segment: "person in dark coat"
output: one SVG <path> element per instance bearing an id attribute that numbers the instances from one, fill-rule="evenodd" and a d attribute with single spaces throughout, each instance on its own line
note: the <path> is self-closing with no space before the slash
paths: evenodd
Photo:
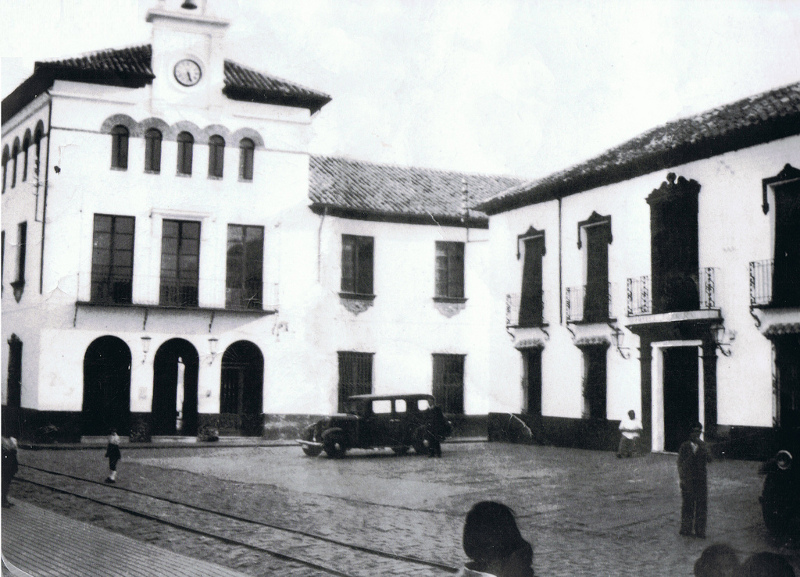
<path id="1" fill-rule="evenodd" d="M 689 536 L 694 535 L 699 538 L 705 538 L 707 515 L 707 462 L 711 460 L 707 446 L 700 438 L 702 431 L 702 423 L 696 422 L 692 428 L 689 440 L 682 443 L 679 449 L 677 462 L 682 498 L 681 522 L 680 535 Z"/>
<path id="2" fill-rule="evenodd" d="M 431 409 L 431 418 L 428 425 L 428 430 L 427 439 L 429 443 L 429 457 L 442 457 L 441 445 L 441 441 L 450 435 L 452 430 L 451 426 L 445 417 L 440 407 L 434 405 Z"/>
<path id="3" fill-rule="evenodd" d="M 104 481 L 107 483 L 116 483 L 116 476 L 117 472 L 116 470 L 117 464 L 121 458 L 121 453 L 119 447 L 120 440 L 115 429 L 111 429 L 108 442 L 107 449 L 105 455 L 108 459 L 110 472 L 108 478 Z"/>
<path id="4" fill-rule="evenodd" d="M 11 482 L 18 470 L 17 447 L 17 443 L 15 438 L 2 436 L 2 508 L 8 508 L 14 505 L 8 499 Z"/>

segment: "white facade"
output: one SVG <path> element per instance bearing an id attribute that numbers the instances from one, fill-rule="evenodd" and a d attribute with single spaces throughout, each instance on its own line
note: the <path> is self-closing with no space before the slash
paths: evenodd
<path id="1" fill-rule="evenodd" d="M 521 352 L 532 345 L 541 348 L 541 411 L 546 428 L 556 422 L 580 432 L 580 421 L 586 419 L 584 408 L 585 366 L 580 342 L 606 342 L 606 420 L 620 420 L 630 408 L 645 416 L 646 434 L 651 450 L 665 450 L 664 391 L 664 350 L 673 347 L 696 347 L 698 354 L 698 420 L 714 427 L 721 438 L 734 429 L 772 429 L 779 421 L 779 401 L 774 382 L 776 372 L 772 341 L 768 338 L 777 326 L 798 326 L 800 308 L 774 310 L 751 307 L 750 263 L 772 259 L 775 245 L 775 203 L 773 186 L 764 185 L 771 210 L 765 214 L 762 208 L 762 181 L 777 176 L 787 164 L 800 167 L 800 137 L 791 136 L 643 175 L 569 195 L 490 214 L 491 275 L 493 299 L 498 303 L 507 295 L 521 292 L 523 260 L 517 258 L 518 237 L 531 228 L 544 232 L 546 252 L 542 260 L 542 282 L 544 294 L 544 329 L 511 327 L 511 338 L 493 340 L 493 369 L 496 381 L 524 391 L 526 383 Z M 647 197 L 665 182 L 668 172 L 699 183 L 698 212 L 698 266 L 714 268 L 714 305 L 691 313 L 636 316 L 627 311 L 627 280 L 651 274 L 651 217 Z M 611 312 L 609 321 L 586 325 L 567 321 L 567 288 L 586 286 L 587 262 L 585 230 L 577 226 L 595 213 L 610 217 L 612 239 L 608 246 L 608 277 L 610 285 Z M 723 347 L 716 349 L 715 420 L 709 420 L 704 402 L 703 339 L 675 336 L 644 340 L 648 359 L 643 364 L 639 325 L 676 326 L 683 317 L 702 324 L 711 319 L 724 325 Z M 615 326 L 624 332 L 622 351 L 617 350 L 613 336 Z M 583 248 L 578 248 L 578 234 L 582 235 Z"/>
<path id="2" fill-rule="evenodd" d="M 179 381 L 196 370 L 197 421 L 190 434 L 214 423 L 223 403 L 224 357 L 234 343 L 253 343 L 264 360 L 258 415 L 264 414 L 265 428 L 282 429 L 281 420 L 335 412 L 339 385 L 338 352 L 373 353 L 372 388 L 375 393 L 432 391 L 432 354 L 464 355 L 464 411 L 469 414 L 485 414 L 491 407 L 486 305 L 490 296 L 482 276 L 487 264 L 487 231 L 460 227 L 377 222 L 314 214 L 309 208 L 309 171 L 308 140 L 313 108 L 227 99 L 222 93 L 224 21 L 162 5 L 147 15 L 152 25 L 152 81 L 134 88 L 56 79 L 51 87 L 2 124 L 4 148 L 41 123 L 40 168 L 37 175 L 29 165 L 26 180 L 11 181 L 11 167 L 22 164 L 22 154 L 8 160 L 2 207 L 4 243 L 3 339 L 22 342 L 19 399 L 12 400 L 4 378 L 3 403 L 21 410 L 13 414 L 28 437 L 49 422 L 79 435 L 88 433 L 79 416 L 87 410 L 87 353 L 95 342 L 120 347 L 123 361 L 129 353 L 131 431 L 152 412 L 163 368 L 156 358 L 167 351 L 180 357 Z M 97 303 L 91 296 L 95 215 L 134 217 L 131 303 Z M 200 224 L 197 304 L 190 307 L 165 306 L 160 300 L 163 225 L 168 219 Z M 226 308 L 227 227 L 232 224 L 264 227 L 262 308 L 241 310 Z M 342 234 L 374 237 L 374 299 L 364 311 L 340 297 Z M 465 304 L 435 304 L 435 241 L 465 242 Z M 28 222 L 24 290 L 14 291 L 17 224 Z M 145 131 L 156 127 L 163 135 L 160 172 L 145 171 Z M 194 136 L 192 175 L 177 174 L 178 133 L 184 131 Z M 112 166 L 112 129 L 124 125 L 129 133 L 126 169 Z M 223 177 L 209 177 L 209 139 L 214 134 L 225 138 Z M 185 58 L 198 63 L 202 76 L 195 86 L 182 86 L 172 69 Z M 249 137 L 255 144 L 252 181 L 240 178 L 240 139 Z M 13 373 L 12 345 L 3 348 L 4 375 Z"/>

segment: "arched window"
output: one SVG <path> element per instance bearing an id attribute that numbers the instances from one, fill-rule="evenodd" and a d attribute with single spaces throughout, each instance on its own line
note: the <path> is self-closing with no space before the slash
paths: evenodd
<path id="1" fill-rule="evenodd" d="M 11 187 L 14 188 L 16 184 L 17 168 L 18 157 L 20 149 L 20 143 L 18 137 L 14 142 L 12 152 L 12 158 L 13 162 L 12 171 Z"/>
<path id="2" fill-rule="evenodd" d="M 112 157 L 111 164 L 112 168 L 121 169 L 126 170 L 128 165 L 128 150 L 129 132 L 127 128 L 121 125 L 117 125 L 111 130 L 112 140 Z"/>
<path id="3" fill-rule="evenodd" d="M 3 150 L 2 156 L 3 176 L 2 189 L 2 193 L 4 193 L 6 188 L 7 174 L 7 169 L 10 155 L 8 146 L 5 146 Z"/>
<path id="4" fill-rule="evenodd" d="M 41 120 L 37 125 L 34 135 L 35 151 L 35 163 L 34 170 L 36 175 L 39 176 L 40 166 L 41 144 L 41 140 L 43 136 L 43 126 Z"/>
<path id="5" fill-rule="evenodd" d="M 240 141 L 240 179 L 246 181 L 253 181 L 254 157 L 255 144 L 250 138 L 245 138 Z"/>
<path id="6" fill-rule="evenodd" d="M 162 135 L 160 131 L 154 128 L 149 128 L 145 134 L 145 142 L 146 146 L 145 153 L 145 172 L 159 173 L 161 164 L 161 151 Z"/>
<path id="7" fill-rule="evenodd" d="M 23 166 L 22 181 L 27 181 L 28 165 L 28 150 L 30 146 L 31 142 L 31 134 L 29 130 L 26 130 L 24 137 L 22 146 L 23 150 L 24 157 L 23 162 Z"/>
<path id="8" fill-rule="evenodd" d="M 212 135 L 209 140 L 209 158 L 208 177 L 221 178 L 223 177 L 224 154 L 225 144 L 224 139 L 218 135 Z"/>
<path id="9" fill-rule="evenodd" d="M 177 173 L 183 175 L 191 175 L 192 171 L 192 162 L 193 146 L 194 140 L 191 134 L 187 132 L 181 132 L 177 138 L 178 147 L 177 164 Z"/>

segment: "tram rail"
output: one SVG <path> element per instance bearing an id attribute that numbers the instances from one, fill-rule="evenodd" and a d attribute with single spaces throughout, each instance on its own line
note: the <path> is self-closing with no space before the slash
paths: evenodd
<path id="1" fill-rule="evenodd" d="M 187 533 L 212 539 L 227 545 L 242 547 L 284 561 L 298 564 L 327 574 L 345 577 L 360 577 L 364 575 L 389 574 L 431 576 L 449 575 L 457 572 L 457 568 L 435 561 L 385 551 L 273 523 L 253 519 L 118 485 L 112 485 L 79 476 L 20 463 L 20 472 L 27 470 L 28 474 L 16 476 L 17 481 L 81 499 Z M 207 530 L 209 526 L 219 528 L 213 531 Z"/>

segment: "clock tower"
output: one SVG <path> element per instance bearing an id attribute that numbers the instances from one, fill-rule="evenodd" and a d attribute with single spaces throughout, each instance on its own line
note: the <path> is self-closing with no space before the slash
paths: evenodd
<path id="1" fill-rule="evenodd" d="M 207 0 L 160 0 L 157 6 L 147 12 L 147 22 L 152 23 L 152 67 L 155 77 L 152 87 L 152 103 L 154 111 L 173 106 L 202 108 L 207 110 L 221 107 L 224 101 L 222 92 L 224 79 L 224 39 L 229 22 L 210 12 Z"/>

